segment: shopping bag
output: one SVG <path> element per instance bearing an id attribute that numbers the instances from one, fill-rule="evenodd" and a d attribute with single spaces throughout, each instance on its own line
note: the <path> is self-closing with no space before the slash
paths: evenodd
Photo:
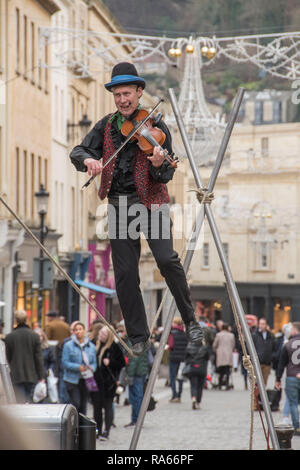
<path id="1" fill-rule="evenodd" d="M 59 399 L 58 394 L 57 384 L 58 382 L 58 378 L 54 376 L 53 370 L 51 369 L 48 370 L 47 382 L 48 394 L 49 400 L 53 403 L 57 403 Z"/>
<path id="2" fill-rule="evenodd" d="M 35 387 L 34 389 L 33 398 L 33 402 L 36 403 L 37 403 L 43 400 L 47 395 L 47 389 L 46 382 L 38 382 Z"/>

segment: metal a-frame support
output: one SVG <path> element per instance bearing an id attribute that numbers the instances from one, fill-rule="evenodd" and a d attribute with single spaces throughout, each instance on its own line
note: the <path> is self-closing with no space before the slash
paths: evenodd
<path id="1" fill-rule="evenodd" d="M 223 269 L 230 300 L 234 309 L 238 316 L 255 373 L 261 399 L 267 422 L 270 435 L 274 450 L 280 450 L 268 399 L 258 358 L 252 338 L 245 316 L 238 292 L 230 270 L 210 204 L 204 202 L 193 230 L 193 234 L 189 241 L 185 258 L 182 266 L 187 274 L 194 251 L 195 242 L 199 236 L 205 216 L 206 216 L 210 227 Z M 165 346 L 168 340 L 176 307 L 175 301 L 173 298 L 169 304 L 168 312 L 158 350 L 157 350 L 135 428 L 130 445 L 130 450 L 135 450 L 137 446 L 142 427 L 161 362 Z M 213 191 L 226 150 L 239 110 L 245 90 L 240 87 L 236 98 L 227 124 L 208 186 L 207 193 L 211 193 Z M 171 103 L 173 110 L 182 139 L 191 167 L 196 184 L 198 189 L 203 189 L 202 183 L 198 169 L 195 162 L 173 90 L 169 89 Z"/>

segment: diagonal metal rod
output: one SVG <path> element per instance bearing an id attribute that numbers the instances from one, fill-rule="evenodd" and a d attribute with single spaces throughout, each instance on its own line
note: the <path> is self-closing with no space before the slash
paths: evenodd
<path id="1" fill-rule="evenodd" d="M 235 308 L 238 315 L 245 338 L 248 349 L 253 365 L 267 422 L 274 449 L 278 450 L 280 449 L 277 436 L 275 429 L 271 411 L 264 383 L 260 365 L 256 351 L 248 325 L 246 321 L 244 312 L 236 286 L 232 276 L 231 271 L 226 258 L 220 236 L 214 218 L 212 210 L 209 204 L 205 204 L 205 211 L 208 221 L 221 262 L 225 276 L 230 299 L 234 302 L 233 308 Z M 192 167 L 195 179 L 197 184 L 201 186 L 201 181 L 198 169 L 195 164 L 193 156 L 189 146 L 186 146 L 187 154 Z M 212 172 L 210 182 L 208 186 L 208 191 L 212 190 L 222 163 L 221 159 L 218 158 Z M 175 117 L 180 115 L 178 109 L 174 94 L 172 94 L 170 99 L 174 110 L 175 108 Z M 180 131 L 184 142 L 187 140 L 185 129 L 182 123 L 178 121 Z M 243 97 L 244 90 L 240 87 L 233 109 Z M 230 133 L 227 125 L 224 137 L 227 142 L 229 141 Z M 225 151 L 222 141 L 219 153 Z M 237 112 L 233 113 L 237 116 Z"/>
<path id="2" fill-rule="evenodd" d="M 141 430 L 153 390 L 155 382 L 159 369 L 165 346 L 168 340 L 176 307 L 174 297 L 170 304 L 163 332 L 150 374 L 137 421 L 133 434 L 130 446 L 130 450 L 136 449 Z M 240 90 L 233 106 L 217 157 L 215 165 L 215 171 L 212 172 L 208 189 L 212 192 L 224 157 L 231 133 L 238 114 L 239 108 L 242 101 L 244 91 Z M 198 240 L 204 219 L 204 205 L 201 211 L 196 222 L 194 232 L 189 243 L 183 265 L 183 270 L 187 273 L 193 256 L 195 244 L 195 240 Z M 174 114 L 179 128 L 183 127 L 183 123 L 179 113 L 173 89 L 169 89 L 170 96 Z M 190 161 L 197 184 L 198 188 L 202 187 L 199 173 L 193 158 Z M 182 132 L 182 137 L 183 141 L 186 146 L 187 154 L 192 155 L 190 148 L 189 142 L 186 135 Z"/>
<path id="3" fill-rule="evenodd" d="M 114 335 L 131 356 L 134 356 L 131 350 L 128 346 L 117 334 L 111 326 L 104 317 L 80 289 L 72 279 L 67 273 L 53 257 L 47 249 L 33 233 L 29 228 L 19 217 L 2 197 L 0 195 L 0 200 L 6 208 L 16 219 L 29 235 L 30 235 L 40 248 L 57 268 L 63 276 L 72 286 L 77 293 L 84 299 L 97 315 L 105 325 Z"/>

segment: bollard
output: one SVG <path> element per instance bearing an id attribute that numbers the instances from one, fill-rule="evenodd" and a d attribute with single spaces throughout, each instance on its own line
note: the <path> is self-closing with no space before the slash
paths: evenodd
<path id="1" fill-rule="evenodd" d="M 96 448 L 96 422 L 91 419 L 80 413 L 79 414 L 79 442 L 78 449 L 81 450 L 95 450 Z"/>
<path id="2" fill-rule="evenodd" d="M 283 425 L 275 425 L 275 430 L 277 434 L 278 439 L 280 448 L 282 450 L 292 450 L 292 446 L 291 442 L 294 432 L 294 427 L 290 425 L 286 425 L 282 424 Z"/>

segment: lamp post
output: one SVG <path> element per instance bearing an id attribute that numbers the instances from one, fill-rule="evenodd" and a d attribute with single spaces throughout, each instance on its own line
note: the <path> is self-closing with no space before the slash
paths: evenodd
<path id="1" fill-rule="evenodd" d="M 37 210 L 40 216 L 40 241 L 44 246 L 45 235 L 46 237 L 45 224 L 45 217 L 47 213 L 48 207 L 48 203 L 49 193 L 45 189 L 43 184 L 41 184 L 39 192 L 36 192 L 35 195 L 37 203 Z M 42 294 L 43 290 L 43 271 L 44 253 L 42 249 L 40 249 L 39 260 L 39 277 L 38 300 L 38 322 L 41 326 L 42 314 L 43 298 Z"/>
<path id="2" fill-rule="evenodd" d="M 83 139 L 87 133 L 90 126 L 92 122 L 93 121 L 89 120 L 87 114 L 84 114 L 82 118 L 78 123 L 79 124 L 71 123 L 67 122 L 67 139 L 69 142 L 70 138 L 69 129 L 70 128 L 80 127 L 81 133 L 81 138 Z"/>

